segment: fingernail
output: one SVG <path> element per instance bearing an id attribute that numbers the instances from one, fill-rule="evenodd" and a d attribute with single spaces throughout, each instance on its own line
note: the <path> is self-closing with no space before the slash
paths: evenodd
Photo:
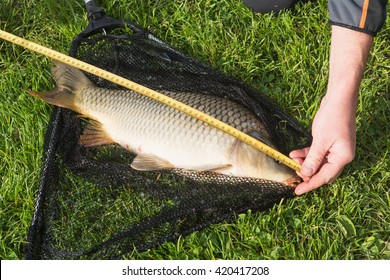
<path id="1" fill-rule="evenodd" d="M 296 190 L 295 188 L 295 194 L 298 195 L 298 196 L 303 194 L 304 193 L 302 189 L 301 188 L 297 188 Z"/>
<path id="2" fill-rule="evenodd" d="M 303 165 L 300 172 L 304 175 L 306 176 L 310 176 L 308 177 L 312 176 L 313 172 L 313 168 L 305 166 L 306 165 Z"/>

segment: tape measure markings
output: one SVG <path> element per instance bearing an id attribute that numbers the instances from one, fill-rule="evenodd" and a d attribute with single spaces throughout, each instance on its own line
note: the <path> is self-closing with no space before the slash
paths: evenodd
<path id="1" fill-rule="evenodd" d="M 4 31 L 0 29 L 0 38 L 15 44 L 34 51 L 61 62 L 110 81 L 148 97 L 166 105 L 172 107 L 219 129 L 263 152 L 289 167 L 299 172 L 302 166 L 283 154 L 254 138 L 227 124 L 183 103 L 129 80 L 87 63 L 45 47 Z"/>

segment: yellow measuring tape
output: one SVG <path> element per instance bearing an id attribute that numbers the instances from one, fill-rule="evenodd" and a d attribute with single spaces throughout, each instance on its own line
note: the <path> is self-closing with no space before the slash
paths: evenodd
<path id="1" fill-rule="evenodd" d="M 278 151 L 250 136 L 233 127 L 198 110 L 178 101 L 153 90 L 102 69 L 87 63 L 66 55 L 40 45 L 27 40 L 7 32 L 0 30 L 0 38 L 2 39 L 36 52 L 84 71 L 100 77 L 134 91 L 174 108 L 200 120 L 208 124 L 229 134 L 263 152 L 287 166 L 299 172 L 302 166 Z"/>

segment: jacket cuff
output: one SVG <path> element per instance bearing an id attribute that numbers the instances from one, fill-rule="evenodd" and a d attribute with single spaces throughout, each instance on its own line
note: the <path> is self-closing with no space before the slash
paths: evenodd
<path id="1" fill-rule="evenodd" d="M 330 17 L 330 23 L 334 25 L 338 25 L 375 36 L 379 30 L 383 27 L 386 19 L 386 8 L 388 0 L 328 0 L 328 5 Z"/>
<path id="2" fill-rule="evenodd" d="M 343 27 L 349 29 L 360 32 L 367 34 L 374 37 L 376 36 L 377 32 L 374 32 L 370 30 L 361 28 L 355 26 L 342 23 L 336 22 L 331 21 L 333 20 L 329 20 L 329 24 L 332 25 Z"/>

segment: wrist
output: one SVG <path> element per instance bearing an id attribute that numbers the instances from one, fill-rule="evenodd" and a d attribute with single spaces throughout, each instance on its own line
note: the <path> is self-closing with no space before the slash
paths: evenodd
<path id="1" fill-rule="evenodd" d="M 355 79 L 348 77 L 345 79 L 334 82 L 330 80 L 329 81 L 326 93 L 322 101 L 330 101 L 345 105 L 357 107 L 356 106 L 358 98 L 361 79 Z"/>

